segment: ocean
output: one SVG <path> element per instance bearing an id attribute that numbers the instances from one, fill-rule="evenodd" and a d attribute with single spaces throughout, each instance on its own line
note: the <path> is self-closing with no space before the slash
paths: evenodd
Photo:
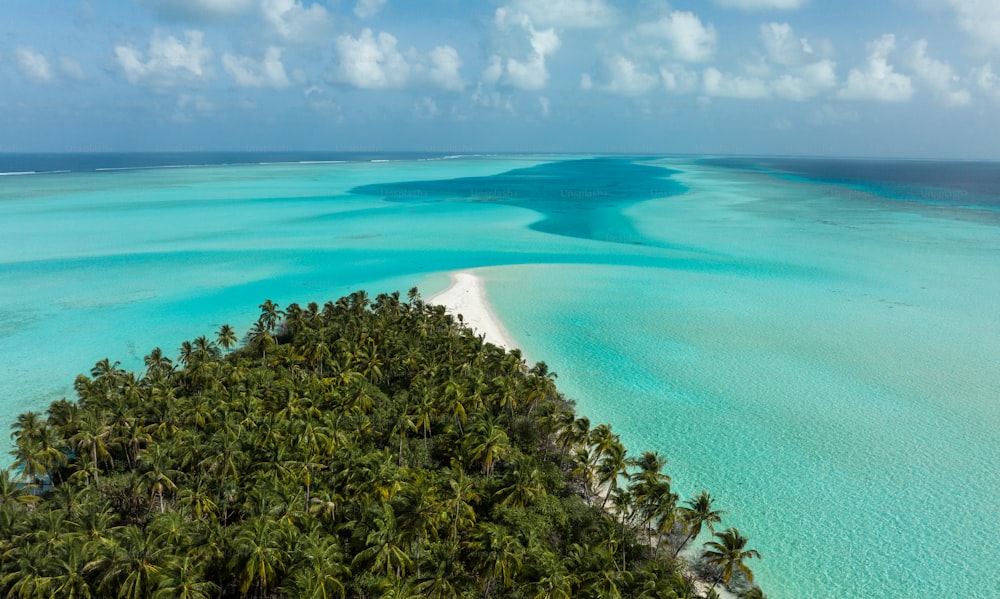
<path id="1" fill-rule="evenodd" d="M 1000 163 L 697 156 L 583 156 L 288 153 L 0 155 L 0 400 L 6 422 L 72 393 L 72 379 L 105 356 L 135 370 L 154 346 L 175 357 L 182 341 L 213 332 L 224 322 L 246 332 L 263 302 L 324 302 L 363 287 L 373 294 L 418 286 L 426 298 L 447 286 L 449 270 L 473 269 L 484 278 L 494 310 L 529 358 L 546 361 L 559 375 L 558 385 L 594 423 L 608 421 L 635 455 L 646 449 L 664 452 L 675 487 L 685 497 L 707 488 L 764 558 L 749 564 L 771 598 L 1000 597 L 993 569 L 1000 530 L 1000 308 Z M 12 448 L 3 434 L 0 451 Z"/>

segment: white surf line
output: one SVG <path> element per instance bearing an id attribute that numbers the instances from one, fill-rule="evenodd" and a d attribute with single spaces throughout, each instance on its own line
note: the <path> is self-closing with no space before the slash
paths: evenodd
<path id="1" fill-rule="evenodd" d="M 451 285 L 443 291 L 427 299 L 427 304 L 443 305 L 447 312 L 457 318 L 460 313 L 464 322 L 478 335 L 483 335 L 486 341 L 509 350 L 517 347 L 508 332 L 493 312 L 486 295 L 483 280 L 471 271 L 457 271 L 449 273 Z"/>

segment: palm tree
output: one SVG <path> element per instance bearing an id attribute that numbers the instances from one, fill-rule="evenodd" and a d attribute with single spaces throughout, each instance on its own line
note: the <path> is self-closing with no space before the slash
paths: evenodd
<path id="1" fill-rule="evenodd" d="M 235 571 L 241 593 L 247 594 L 253 588 L 255 597 L 264 597 L 269 590 L 277 586 L 288 564 L 288 554 L 282 541 L 282 531 L 274 520 L 262 516 L 240 525 L 234 537 L 233 546 L 235 550 L 230 567 Z"/>
<path id="2" fill-rule="evenodd" d="M 218 345 L 228 352 L 238 344 L 239 338 L 234 328 L 228 324 L 222 324 L 216 333 L 216 341 Z"/>
<path id="3" fill-rule="evenodd" d="M 487 523 L 477 527 L 472 546 L 476 551 L 478 571 L 485 576 L 485 583 L 483 587 L 483 597 L 490 597 L 494 582 L 498 582 L 500 590 L 509 589 L 522 566 L 522 555 L 524 550 L 519 541 L 510 533 L 506 527 L 491 523 Z"/>
<path id="4" fill-rule="evenodd" d="M 188 555 L 171 561 L 164 567 L 155 592 L 152 596 L 156 599 L 207 599 L 217 596 L 218 584 L 205 579 L 204 568 L 199 566 Z"/>
<path id="5" fill-rule="evenodd" d="M 278 305 L 268 299 L 259 306 L 261 313 L 257 323 L 260 324 L 262 329 L 272 336 L 275 333 L 277 325 L 284 312 L 280 310 Z"/>
<path id="6" fill-rule="evenodd" d="M 52 597 L 63 597 L 69 599 L 87 599 L 96 595 L 90 585 L 87 574 L 87 568 L 89 561 L 84 541 L 76 541 L 58 546 L 58 551 L 47 560 L 51 566 L 53 573 L 47 582 Z"/>
<path id="7" fill-rule="evenodd" d="M 163 352 L 159 347 L 155 347 L 149 354 L 144 357 L 144 363 L 147 369 L 146 373 L 147 377 L 152 378 L 158 376 L 164 376 L 170 373 L 173 369 L 173 364 L 171 360 L 163 354 Z"/>
<path id="8" fill-rule="evenodd" d="M 745 563 L 745 559 L 760 558 L 760 554 L 755 550 L 746 548 L 748 539 L 742 536 L 736 528 L 732 527 L 713 535 L 719 540 L 706 543 L 707 549 L 703 552 L 702 557 L 706 564 L 722 568 L 712 588 L 722 582 L 728 585 L 735 572 L 742 572 L 751 584 L 753 580 L 753 573 Z"/>
<path id="9" fill-rule="evenodd" d="M 116 534 L 116 541 L 113 551 L 101 566 L 103 573 L 98 591 L 105 595 L 115 593 L 120 597 L 137 598 L 150 596 L 155 589 L 155 585 L 161 566 L 162 559 L 167 554 L 167 549 L 154 543 L 150 535 L 137 526 L 126 526 Z"/>
<path id="10" fill-rule="evenodd" d="M 680 518 L 684 525 L 687 534 L 682 542 L 675 551 L 673 557 L 676 558 L 687 543 L 699 535 L 704 524 L 714 534 L 714 524 L 721 523 L 725 510 L 713 510 L 714 500 L 707 491 L 703 490 L 687 502 L 687 507 L 682 507 L 680 511 Z"/>
<path id="11" fill-rule="evenodd" d="M 488 477 L 492 475 L 496 461 L 506 456 L 511 450 L 509 439 L 505 431 L 491 420 L 479 420 L 469 431 L 470 457 L 481 463 L 483 473 Z"/>
<path id="12" fill-rule="evenodd" d="M 597 474 L 599 484 L 607 487 L 601 507 L 603 510 L 609 498 L 618 487 L 618 478 L 626 474 L 629 461 L 626 450 L 616 435 L 603 452 L 604 457 L 599 466 Z M 597 445 L 599 451 L 602 445 Z"/>
<path id="13" fill-rule="evenodd" d="M 165 510 L 164 495 L 177 489 L 174 479 L 180 473 L 173 469 L 169 468 L 170 463 L 168 459 L 167 452 L 162 445 L 153 445 L 145 454 L 148 469 L 142 475 L 142 480 L 148 489 L 151 503 L 158 501 L 161 515 Z"/>
<path id="14" fill-rule="evenodd" d="M 380 512 L 375 519 L 375 527 L 369 531 L 366 540 L 367 547 L 354 558 L 352 565 L 368 564 L 368 570 L 374 574 L 382 574 L 388 577 L 402 577 L 412 564 L 412 560 L 398 543 L 401 537 L 398 533 L 395 515 L 390 505 L 384 504 Z"/>
<path id="15" fill-rule="evenodd" d="M 471 503 L 479 498 L 472 480 L 465 475 L 461 468 L 453 465 L 449 482 L 451 493 L 446 499 L 446 503 L 453 518 L 451 540 L 457 539 L 458 532 L 460 527 L 465 528 L 470 527 L 475 523 L 476 515 Z"/>
<path id="16" fill-rule="evenodd" d="M 345 581 L 350 580 L 351 572 L 344 562 L 344 555 L 336 538 L 313 531 L 309 534 L 301 535 L 295 549 L 296 564 L 286 578 L 286 583 L 282 588 L 286 591 L 285 595 L 310 599 L 328 599 L 335 596 L 346 597 Z"/>
<path id="17" fill-rule="evenodd" d="M 511 476 L 511 483 L 506 487 L 496 492 L 494 496 L 503 496 L 500 505 L 516 507 L 525 507 L 534 504 L 540 496 L 544 494 L 545 485 L 538 468 L 524 460 L 514 466 Z"/>
<path id="18" fill-rule="evenodd" d="M 99 483 L 100 460 L 109 456 L 106 439 L 110 431 L 109 427 L 97 416 L 92 412 L 87 412 L 85 416 L 80 422 L 78 432 L 70 440 L 74 445 L 79 455 L 84 455 L 89 457 L 95 484 Z"/>
<path id="19" fill-rule="evenodd" d="M 11 478 L 9 470 L 0 470 L 0 506 L 6 506 L 10 505 L 19 508 L 28 507 L 41 501 L 41 497 L 37 495 L 30 493 L 28 488 Z"/>

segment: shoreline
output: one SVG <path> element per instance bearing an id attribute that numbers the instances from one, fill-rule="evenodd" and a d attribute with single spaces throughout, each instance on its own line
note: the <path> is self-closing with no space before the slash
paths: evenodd
<path id="1" fill-rule="evenodd" d="M 518 349 L 517 345 L 512 339 L 509 333 L 493 311 L 486 294 L 484 280 L 470 269 L 449 272 L 450 285 L 442 291 L 428 298 L 425 302 L 444 306 L 447 312 L 456 318 L 461 314 L 463 322 L 476 334 L 483 336 L 486 341 L 507 350 Z"/>

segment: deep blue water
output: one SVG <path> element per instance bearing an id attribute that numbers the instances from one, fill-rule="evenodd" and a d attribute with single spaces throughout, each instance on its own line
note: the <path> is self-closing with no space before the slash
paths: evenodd
<path id="1" fill-rule="evenodd" d="M 641 164 L 637 157 L 604 157 L 554 162 L 505 172 L 497 175 L 440 180 L 395 182 L 357 187 L 352 192 L 380 197 L 397 202 L 436 202 L 445 200 L 467 202 L 490 202 L 534 210 L 541 213 L 545 218 L 531 225 L 532 229 L 547 233 L 603 241 L 641 245 L 650 241 L 635 230 L 629 219 L 621 214 L 622 210 L 641 201 L 677 195 L 686 191 L 685 187 L 670 177 L 672 170 Z M 668 244 L 657 242 L 656 246 L 663 247 Z"/>
<path id="2" fill-rule="evenodd" d="M 914 160 L 799 158 L 752 157 L 701 158 L 701 164 L 740 170 L 755 170 L 779 176 L 788 176 L 811 182 L 841 185 L 865 190 L 891 199 L 936 205 L 993 210 L 1000 210 L 1000 162 L 984 161 L 938 161 Z"/>

